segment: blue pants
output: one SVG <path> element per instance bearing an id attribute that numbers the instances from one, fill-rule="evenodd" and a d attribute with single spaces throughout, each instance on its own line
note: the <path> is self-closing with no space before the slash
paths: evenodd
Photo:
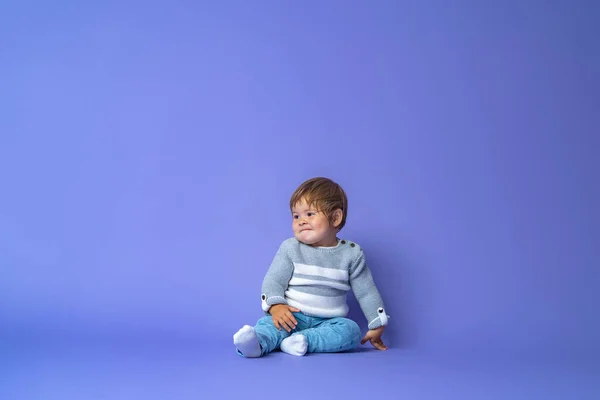
<path id="1" fill-rule="evenodd" d="M 265 316 L 258 321 L 255 327 L 255 331 L 259 340 L 263 356 L 279 348 L 282 341 L 291 335 L 300 334 L 304 335 L 307 339 L 308 347 L 307 352 L 311 353 L 320 352 L 341 352 L 351 350 L 357 347 L 361 340 L 361 334 L 360 329 L 356 322 L 350 319 L 341 317 L 331 318 L 310 317 L 300 312 L 294 312 L 293 315 L 298 323 L 297 328 L 288 333 L 283 327 L 279 330 L 275 327 L 271 316 Z"/>

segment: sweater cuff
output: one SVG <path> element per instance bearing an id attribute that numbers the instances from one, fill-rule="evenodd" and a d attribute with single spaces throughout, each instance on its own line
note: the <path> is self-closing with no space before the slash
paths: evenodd
<path id="1" fill-rule="evenodd" d="M 267 295 L 263 293 L 261 296 L 261 306 L 264 312 L 268 312 L 268 311 L 272 305 L 281 304 L 287 304 L 287 303 L 284 297 L 279 296 L 275 296 L 267 297 Z"/>
<path id="2" fill-rule="evenodd" d="M 382 326 L 387 326 L 389 321 L 391 317 L 386 313 L 384 308 L 380 307 L 377 311 L 378 312 L 378 316 L 376 318 L 369 322 L 368 327 L 370 329 L 374 329 L 378 328 Z"/>

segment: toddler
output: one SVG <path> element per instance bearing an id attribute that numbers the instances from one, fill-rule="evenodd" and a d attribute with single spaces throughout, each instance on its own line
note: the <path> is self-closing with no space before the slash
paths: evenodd
<path id="1" fill-rule="evenodd" d="M 285 240 L 280 246 L 264 278 L 261 292 L 262 308 L 265 314 L 254 327 L 245 324 L 233 337 L 237 353 L 243 357 L 252 358 L 263 356 L 277 349 L 292 355 L 301 356 L 307 353 L 349 351 L 368 341 L 378 350 L 388 350 L 381 338 L 390 317 L 386 313 L 382 299 L 376 287 L 361 247 L 356 243 L 338 238 L 337 234 L 344 227 L 348 209 L 346 193 L 338 184 L 327 178 L 313 178 L 302 183 L 293 194 L 290 201 L 294 237 Z M 361 333 L 357 323 L 346 317 L 348 310 L 346 295 L 351 288 L 368 322 L 368 331 L 361 341 Z"/>

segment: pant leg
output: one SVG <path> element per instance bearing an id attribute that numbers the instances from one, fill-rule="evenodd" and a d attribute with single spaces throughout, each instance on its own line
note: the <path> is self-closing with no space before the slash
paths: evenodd
<path id="1" fill-rule="evenodd" d="M 307 327 L 307 322 L 306 318 L 302 313 L 294 312 L 293 314 L 298 324 L 297 328 L 289 333 L 282 327 L 279 331 L 275 326 L 270 315 L 260 318 L 255 326 L 255 332 L 257 335 L 262 351 L 261 355 L 263 356 L 279 348 L 282 341 L 290 335 Z"/>
<path id="2" fill-rule="evenodd" d="M 325 319 L 313 328 L 306 329 L 298 333 L 306 336 L 308 344 L 308 353 L 322 352 L 324 353 L 331 352 L 341 352 L 355 349 L 359 344 L 361 340 L 361 333 L 358 324 L 351 319 L 338 317 L 338 318 Z"/>

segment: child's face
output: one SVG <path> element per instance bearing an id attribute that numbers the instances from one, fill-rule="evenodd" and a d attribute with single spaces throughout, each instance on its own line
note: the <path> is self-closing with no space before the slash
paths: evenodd
<path id="1" fill-rule="evenodd" d="M 292 208 L 293 223 L 292 226 L 294 234 L 297 240 L 308 245 L 317 246 L 335 246 L 337 243 L 336 233 L 337 235 L 337 229 L 331 225 L 329 220 L 325 214 L 317 210 L 314 206 L 310 207 L 303 199 Z"/>

